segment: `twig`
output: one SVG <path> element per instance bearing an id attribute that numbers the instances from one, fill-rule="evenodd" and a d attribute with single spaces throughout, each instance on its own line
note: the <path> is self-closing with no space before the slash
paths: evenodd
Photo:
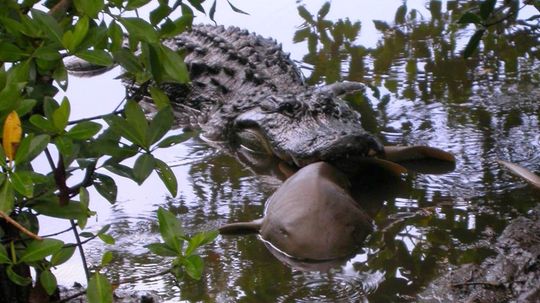
<path id="1" fill-rule="evenodd" d="M 82 242 L 81 242 L 80 238 L 75 221 L 73 219 L 69 219 L 72 226 L 73 231 L 79 251 L 85 274 L 87 281 L 89 281 L 90 277 L 90 273 L 88 267 L 87 261 L 84 253 L 83 246 Z"/>
<path id="2" fill-rule="evenodd" d="M 41 237 L 46 238 L 56 236 L 62 234 L 71 230 L 73 228 L 71 227 L 68 228 L 62 231 L 50 234 L 44 235 Z"/>
<path id="3" fill-rule="evenodd" d="M 75 120 L 70 121 L 69 120 L 68 125 L 70 125 L 76 124 L 82 122 L 91 121 L 99 119 L 101 119 L 105 116 L 111 115 L 109 114 L 101 114 L 103 115 L 98 115 L 91 117 L 83 118 Z M 120 114 L 123 112 L 123 108 L 122 110 L 116 110 L 111 113 L 112 114 Z"/>
<path id="4" fill-rule="evenodd" d="M 32 238 L 36 240 L 43 240 L 43 238 L 33 233 L 20 224 L 14 220 L 12 218 L 2 211 L 0 211 L 0 217 L 4 218 L 7 222 L 14 226 L 22 232 Z"/>
<path id="5" fill-rule="evenodd" d="M 65 168 L 63 162 L 63 158 L 61 154 L 59 154 L 58 159 L 58 166 L 55 166 L 54 161 L 47 147 L 45 150 L 45 154 L 53 173 L 59 192 L 60 208 L 68 204 L 70 199 L 69 194 L 69 189 L 66 184 L 65 172 Z M 82 245 L 75 221 L 71 218 L 70 221 L 79 251 L 85 272 L 86 277 L 88 282 L 90 276 L 88 266 Z"/>

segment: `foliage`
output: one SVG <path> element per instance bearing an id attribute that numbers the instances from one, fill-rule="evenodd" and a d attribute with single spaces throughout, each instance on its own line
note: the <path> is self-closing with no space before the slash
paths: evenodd
<path id="1" fill-rule="evenodd" d="M 527 0 L 521 5 L 519 0 L 508 1 L 504 1 L 498 4 L 498 1 L 494 0 L 485 0 L 478 3 L 479 4 L 463 14 L 458 21 L 459 24 L 472 24 L 476 26 L 476 31 L 471 37 L 463 52 L 463 56 L 466 58 L 471 56 L 474 51 L 478 48 L 480 42 L 486 31 L 490 28 L 494 28 L 499 25 L 502 25 L 494 30 L 501 32 L 503 32 L 505 28 L 509 28 L 515 24 L 528 25 L 532 25 L 528 22 L 540 21 L 540 15 L 535 15 L 525 20 L 518 20 L 517 17 L 520 10 L 527 5 L 534 6 L 540 13 L 540 1 L 534 0 Z"/>
<path id="2" fill-rule="evenodd" d="M 153 243 L 146 246 L 152 252 L 157 255 L 168 257 L 175 257 L 170 272 L 179 280 L 183 278 L 185 272 L 192 278 L 197 280 L 201 278 L 203 266 L 203 261 L 201 257 L 195 253 L 198 248 L 213 241 L 218 234 L 217 231 L 201 232 L 189 237 L 184 233 L 180 225 L 174 214 L 160 207 L 157 213 L 160 233 L 165 243 Z M 184 247 L 187 242 L 187 247 Z"/>
<path id="3" fill-rule="evenodd" d="M 116 203 L 117 186 L 110 173 L 126 177 L 141 185 L 152 172 L 156 172 L 172 196 L 176 196 L 178 187 L 176 178 L 168 164 L 154 157 L 152 153 L 157 149 L 169 147 L 187 139 L 186 135 L 167 136 L 174 119 L 168 99 L 157 87 L 150 91 L 160 110 L 149 120 L 138 103 L 129 99 L 125 102 L 121 110 L 75 121 L 70 119 L 72 108 L 77 106 L 67 96 L 59 101 L 57 94 L 68 87 L 68 77 L 63 58 L 74 55 L 92 64 L 109 68 L 116 64 L 121 65 L 127 75 L 140 84 L 148 81 L 182 83 L 189 81 L 189 76 L 181 55 L 160 43 L 161 39 L 176 35 L 191 26 L 195 10 L 205 13 L 201 0 L 175 1 L 171 6 L 168 1 L 162 1 L 150 11 L 149 21 L 133 16 L 150 1 L 124 0 L 94 1 L 72 0 L 25 1 L 7 0 L 0 2 L 0 120 L 3 124 L 3 146 L 0 150 L 0 206 L 2 241 L 0 248 L 0 264 L 4 264 L 7 274 L 13 283 L 20 285 L 30 285 L 32 277 L 19 274 L 13 268 L 20 265 L 33 267 L 39 275 L 37 279 L 50 296 L 56 291 L 56 279 L 49 269 L 68 260 L 73 254 L 76 246 L 83 247 L 79 237 L 99 238 L 108 244 L 115 243 L 105 228 L 95 234 L 77 231 L 84 229 L 88 218 L 94 215 L 87 188 L 93 186 L 97 192 L 111 203 Z M 194 254 L 195 248 L 214 239 L 211 234 L 189 238 L 164 227 L 166 239 L 163 247 L 171 247 L 178 257 L 175 266 L 177 273 L 183 266 L 191 277 L 199 277 L 203 266 L 200 257 Z M 42 239 L 38 236 L 39 226 L 37 218 L 41 215 L 70 220 L 78 243 L 72 244 L 51 238 Z M 112 297 L 112 289 L 105 276 L 97 270 L 89 280 L 89 302 L 108 302 Z M 37 158 L 49 162 L 49 172 L 37 172 L 31 162 Z M 164 211 L 160 210 L 160 223 L 176 226 Z M 107 252 L 100 267 L 106 266 L 112 256 Z M 179 244 L 188 241 L 188 248 L 182 253 Z M 243 12 L 228 2 L 234 11 Z M 212 18 L 215 11 L 215 2 L 210 13 Z M 177 11 L 181 12 L 180 17 L 173 17 Z M 133 166 L 125 165 L 131 158 Z M 129 44 L 123 43 L 127 35 Z"/>
<path id="4" fill-rule="evenodd" d="M 502 64 L 507 73 L 515 72 L 522 59 L 531 60 L 540 58 L 537 47 L 540 34 L 539 28 L 540 14 L 521 20 L 516 17 L 517 11 L 532 2 L 524 2 L 521 6 L 517 6 L 518 1 L 497 2 L 493 9 L 487 2 L 455 1 L 448 1 L 445 8 L 442 1 L 433 0 L 427 2 L 426 6 L 431 16 L 425 16 L 416 9 L 407 6 L 407 1 L 397 7 L 393 22 L 372 20 L 376 30 L 380 32 L 380 38 L 375 47 L 369 48 L 359 43 L 358 39 L 362 26 L 359 22 L 346 19 L 331 20 L 326 17 L 330 8 L 330 4 L 323 5 L 316 14 L 312 14 L 303 6 L 298 7 L 299 14 L 305 22 L 295 34 L 295 42 L 307 42 L 308 52 L 303 59 L 311 71 L 307 80 L 311 85 L 322 82 L 331 83 L 341 80 L 359 81 L 370 85 L 376 97 L 382 101 L 382 107 L 388 102 L 388 95 L 381 97 L 379 88 L 383 87 L 401 99 L 415 100 L 419 96 L 426 100 L 439 100 L 447 91 L 450 99 L 466 97 L 462 92 L 470 93 L 474 88 L 474 83 L 484 78 L 495 77 L 491 71 L 497 71 Z M 477 34 L 472 34 L 465 24 L 473 24 L 478 27 Z M 403 81 L 398 81 L 386 75 L 405 74 Z M 483 41 L 481 52 L 472 53 L 479 45 Z M 496 59 L 492 53 L 500 54 Z M 465 59 L 464 55 L 473 55 Z M 466 43 L 470 38 L 474 41 Z M 474 21 L 478 23 L 466 23 Z"/>

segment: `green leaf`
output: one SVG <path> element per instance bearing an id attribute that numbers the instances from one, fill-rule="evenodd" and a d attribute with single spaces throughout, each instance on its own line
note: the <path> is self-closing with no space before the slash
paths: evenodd
<path id="1" fill-rule="evenodd" d="M 14 206 L 14 194 L 12 184 L 8 180 L 4 180 L 4 181 L 0 188 L 0 211 L 1 211 L 8 215 L 10 214 Z"/>
<path id="2" fill-rule="evenodd" d="M 101 266 L 104 267 L 108 265 L 113 259 L 114 256 L 112 251 L 108 251 L 103 254 L 101 262 Z"/>
<path id="3" fill-rule="evenodd" d="M 84 211 L 81 206 L 80 202 L 74 201 L 69 201 L 68 205 L 60 206 L 57 197 L 51 197 L 50 199 L 46 199 L 38 200 L 32 205 L 32 209 L 33 209 L 41 214 L 48 216 L 65 219 L 78 219 L 83 217 L 87 217 L 91 214 L 88 211 Z"/>
<path id="4" fill-rule="evenodd" d="M 25 115 L 31 111 L 37 103 L 38 102 L 34 99 L 25 99 L 20 102 L 19 106 L 16 110 L 20 118 L 21 117 Z"/>
<path id="5" fill-rule="evenodd" d="M 132 100 L 128 100 L 124 109 L 126 120 L 130 127 L 134 130 L 138 140 L 144 143 L 140 146 L 146 149 L 150 146 L 149 145 L 146 139 L 146 135 L 148 131 L 148 122 L 144 113 L 142 109 L 138 103 Z"/>
<path id="6" fill-rule="evenodd" d="M 70 111 L 70 103 L 66 96 L 64 97 L 61 104 L 52 114 L 52 122 L 55 128 L 59 131 L 63 131 L 67 125 L 69 119 Z"/>
<path id="7" fill-rule="evenodd" d="M 74 3 L 76 8 L 80 13 L 84 14 L 93 19 L 97 18 L 98 13 L 102 11 L 104 7 L 104 0 L 74 0 Z"/>
<path id="8" fill-rule="evenodd" d="M 47 238 L 42 240 L 33 240 L 26 248 L 20 258 L 18 262 L 32 262 L 39 261 L 50 255 L 51 255 L 57 252 L 63 247 L 64 243 L 60 240 Z"/>
<path id="9" fill-rule="evenodd" d="M 150 20 L 152 25 L 156 25 L 158 24 L 172 12 L 172 10 L 167 4 L 163 3 L 162 2 L 159 7 L 150 12 Z"/>
<path id="10" fill-rule="evenodd" d="M 45 270 L 41 272 L 39 279 L 41 284 L 48 295 L 52 295 L 55 291 L 57 287 L 57 281 L 55 276 L 49 270 Z"/>
<path id="11" fill-rule="evenodd" d="M 163 67 L 166 73 L 170 78 L 179 83 L 187 83 L 190 81 L 188 69 L 187 68 L 182 57 L 176 52 L 172 50 L 167 47 L 163 46 L 162 48 L 164 56 L 163 58 L 164 62 L 163 63 Z"/>
<path id="12" fill-rule="evenodd" d="M 191 132 L 187 132 L 179 135 L 174 135 L 167 137 L 160 142 L 156 145 L 160 148 L 164 148 L 172 146 L 186 141 L 193 137 L 193 133 Z"/>
<path id="13" fill-rule="evenodd" d="M 0 62 L 11 62 L 18 61 L 22 58 L 24 54 L 22 50 L 15 45 L 1 40 L 0 45 Z"/>
<path id="14" fill-rule="evenodd" d="M 130 52 L 125 49 L 117 49 L 119 50 L 113 52 L 113 54 L 114 60 L 130 73 L 135 74 L 139 73 L 143 71 L 143 68 L 136 56 L 131 52 Z"/>
<path id="15" fill-rule="evenodd" d="M 95 122 L 89 121 L 84 121 L 77 124 L 67 132 L 67 136 L 73 139 L 80 140 L 84 140 L 92 138 L 95 135 L 101 130 L 102 126 L 101 124 Z"/>
<path id="16" fill-rule="evenodd" d="M 89 207 L 89 195 L 88 190 L 84 187 L 80 187 L 79 194 L 80 204 L 82 213 L 83 212 L 90 212 Z M 82 231 L 86 226 L 88 217 L 82 216 L 78 218 L 77 223 Z"/>
<path id="17" fill-rule="evenodd" d="M 36 59 L 37 58 L 50 61 L 56 61 L 61 59 L 61 56 L 58 50 L 58 48 L 50 46 L 44 46 L 37 48 L 33 55 Z"/>
<path id="18" fill-rule="evenodd" d="M 197 255 L 191 255 L 184 259 L 183 260 L 183 264 L 185 268 L 187 274 L 192 278 L 196 280 L 198 280 L 201 278 L 204 267 L 204 263 L 201 257 Z"/>
<path id="19" fill-rule="evenodd" d="M 53 266 L 57 266 L 62 264 L 69 260 L 73 255 L 75 251 L 76 247 L 77 246 L 66 246 L 68 247 L 64 247 L 57 252 L 53 254 L 50 261 L 52 267 Z"/>
<path id="20" fill-rule="evenodd" d="M 56 20 L 51 16 L 44 12 L 35 9 L 31 9 L 32 17 L 40 23 L 41 23 L 42 27 L 46 32 L 49 37 L 54 41 L 61 45 L 62 42 L 62 33 L 63 33 L 62 29 Z M 95 2 L 93 1 L 84 1 L 87 2 Z"/>
<path id="21" fill-rule="evenodd" d="M 118 175 L 129 179 L 134 180 L 133 172 L 132 168 L 129 167 L 125 165 L 117 163 L 106 163 L 103 167 L 108 170 Z"/>
<path id="22" fill-rule="evenodd" d="M 406 19 L 405 19 L 407 11 L 407 6 L 404 2 L 404 4 L 400 6 L 396 12 L 394 19 L 394 22 L 397 24 L 401 24 L 405 23 Z"/>
<path id="23" fill-rule="evenodd" d="M 249 15 L 248 13 L 241 10 L 236 7 L 228 0 L 227 1 L 228 3 L 231 8 L 234 12 L 242 14 Z"/>
<path id="24" fill-rule="evenodd" d="M 153 26 L 144 20 L 139 18 L 121 18 L 120 21 L 125 27 L 129 33 L 131 37 L 138 40 L 147 42 L 152 43 L 158 43 L 159 39 L 156 31 Z"/>
<path id="25" fill-rule="evenodd" d="M 30 172 L 26 171 L 17 171 L 12 174 L 11 175 L 11 182 L 15 190 L 26 197 L 32 197 L 33 195 L 34 184 L 32 178 L 31 180 Z"/>
<path id="26" fill-rule="evenodd" d="M 128 0 L 126 7 L 127 10 L 132 10 L 137 9 L 147 4 L 151 0 Z"/>
<path id="27" fill-rule="evenodd" d="M 0 91 L 0 110 L 5 111 L 10 111 L 15 108 L 17 104 L 21 98 L 20 89 L 18 84 L 10 83 Z"/>
<path id="28" fill-rule="evenodd" d="M 103 50 L 99 49 L 95 49 L 93 50 L 83 50 L 76 53 L 75 54 L 76 56 L 93 64 L 101 66 L 109 66 L 113 65 L 114 61 L 109 53 Z"/>
<path id="29" fill-rule="evenodd" d="M 83 42 L 86 37 L 88 33 L 89 27 L 89 20 L 87 16 L 82 16 L 84 17 L 80 18 L 74 28 L 73 32 L 65 32 L 62 39 L 64 47 L 68 49 L 71 52 L 75 52 L 78 46 Z"/>
<path id="30" fill-rule="evenodd" d="M 133 173 L 134 179 L 139 185 L 143 183 L 155 168 L 155 158 L 150 154 L 144 153 L 139 156 L 135 162 L 133 169 Z"/>
<path id="31" fill-rule="evenodd" d="M 67 70 L 62 62 L 60 65 L 59 63 L 57 67 L 53 72 L 53 77 L 54 79 L 57 83 L 60 88 L 65 91 L 67 90 L 69 80 L 68 79 Z"/>
<path id="32" fill-rule="evenodd" d="M 482 20 L 481 19 L 477 14 L 471 12 L 467 12 L 463 14 L 458 21 L 458 24 L 471 24 L 469 23 L 477 24 L 481 24 Z"/>
<path id="33" fill-rule="evenodd" d="M 178 256 L 178 253 L 165 244 L 163 243 L 152 243 L 144 246 L 144 247 L 148 248 L 152 253 L 160 256 L 169 257 L 173 257 Z"/>
<path id="34" fill-rule="evenodd" d="M 150 145 L 154 144 L 164 136 L 171 128 L 174 121 L 174 115 L 170 107 L 165 107 L 158 112 L 153 118 L 149 125 L 146 142 Z"/>
<path id="35" fill-rule="evenodd" d="M 210 19 L 215 22 L 214 17 L 216 9 L 216 6 L 217 0 L 214 0 L 214 1 L 210 9 L 209 14 Z"/>
<path id="36" fill-rule="evenodd" d="M 110 283 L 106 278 L 106 277 L 96 272 L 90 279 L 88 283 L 87 292 L 86 290 L 87 295 L 87 299 L 89 303 L 113 303 L 113 291 L 112 287 Z"/>
<path id="37" fill-rule="evenodd" d="M 484 0 L 480 5 L 480 16 L 483 20 L 487 20 L 490 15 L 493 11 L 495 7 L 497 0 Z"/>
<path id="38" fill-rule="evenodd" d="M 111 225 L 109 224 L 107 224 L 103 226 L 98 232 L 98 234 L 102 234 L 107 232 L 110 229 Z"/>
<path id="39" fill-rule="evenodd" d="M 155 159 L 155 168 L 158 175 L 167 188 L 170 194 L 174 197 L 176 197 L 177 193 L 178 186 L 176 177 L 174 173 L 168 165 L 164 162 L 158 159 Z"/>
<path id="40" fill-rule="evenodd" d="M 482 30 L 477 30 L 470 39 L 465 48 L 463 54 L 464 58 L 467 58 L 471 56 L 473 52 L 477 49 L 483 35 L 485 31 L 484 29 L 480 29 Z"/>
<path id="41" fill-rule="evenodd" d="M 79 191 L 79 198 L 82 205 L 86 206 L 87 209 L 89 205 L 89 195 L 88 191 L 85 187 L 81 187 Z"/>
<path id="42" fill-rule="evenodd" d="M 179 254 L 182 254 L 182 250 L 183 240 L 180 238 L 184 237 L 184 233 L 179 221 L 175 215 L 161 207 L 157 211 L 160 233 L 166 245 L 168 246 Z"/>
<path id="43" fill-rule="evenodd" d="M 217 230 L 211 230 L 213 231 L 208 231 L 200 232 L 195 235 L 191 238 L 189 239 L 188 243 L 188 247 L 187 247 L 185 252 L 185 256 L 190 256 L 196 249 L 213 241 L 218 235 L 219 234 Z"/>
<path id="44" fill-rule="evenodd" d="M 324 18 L 328 13 L 330 9 L 330 2 L 325 2 L 318 12 L 318 18 L 320 19 L 324 19 Z"/>
<path id="45" fill-rule="evenodd" d="M 122 48 L 122 44 L 124 39 L 123 36 L 123 31 L 121 27 L 119 26 L 117 22 L 113 21 L 112 21 L 109 26 L 108 31 L 108 35 L 111 40 L 111 45 L 109 49 L 113 52 L 113 57 L 115 57 L 114 52 L 119 50 Z"/>
<path id="46" fill-rule="evenodd" d="M 160 89 L 158 87 L 152 86 L 149 90 L 152 98 L 158 109 L 162 109 L 170 105 L 170 101 L 167 95 Z"/>
<path id="47" fill-rule="evenodd" d="M 22 286 L 26 286 L 32 283 L 32 278 L 30 277 L 24 277 L 16 273 L 13 269 L 13 265 L 9 265 L 8 267 L 7 265 L 6 271 L 7 275 L 11 281 L 18 285 Z"/>
<path id="48" fill-rule="evenodd" d="M 309 12 L 305 7 L 305 6 L 302 5 L 297 7 L 299 15 L 308 23 L 310 24 L 314 24 L 315 22 L 312 15 Z"/>
<path id="49" fill-rule="evenodd" d="M 32 124 L 41 130 L 45 132 L 53 133 L 57 132 L 51 121 L 48 120 L 42 116 L 37 114 L 35 114 L 31 116 L 29 120 L 31 124 Z"/>
<path id="50" fill-rule="evenodd" d="M 48 135 L 42 134 L 35 137 L 31 134 L 22 139 L 17 152 L 15 156 L 15 162 L 20 164 L 28 161 L 28 162 L 32 160 L 38 155 L 46 148 L 50 141 L 50 136 Z"/>
<path id="51" fill-rule="evenodd" d="M 12 262 L 12 261 L 8 254 L 6 249 L 5 248 L 3 244 L 0 244 L 0 264 L 11 264 Z"/>
<path id="52" fill-rule="evenodd" d="M 94 186 L 100 195 L 101 195 L 106 199 L 112 204 L 116 203 L 117 191 L 117 187 L 115 181 L 110 177 L 106 175 L 95 173 L 94 176 Z"/>
<path id="53" fill-rule="evenodd" d="M 309 36 L 311 33 L 311 31 L 309 27 L 306 27 L 302 29 L 296 31 L 293 38 L 293 42 L 296 43 L 298 43 L 307 40 Z"/>
<path id="54" fill-rule="evenodd" d="M 103 242 L 110 245 L 114 245 L 115 244 L 115 240 L 112 236 L 108 234 L 101 233 L 97 235 Z"/>
<path id="55" fill-rule="evenodd" d="M 188 0 L 189 3 L 196 9 L 200 12 L 204 14 L 205 14 L 205 11 L 202 5 L 200 4 L 205 1 L 203 0 Z"/>
<path id="56" fill-rule="evenodd" d="M 126 120 L 118 116 L 114 115 L 105 116 L 104 119 L 115 133 L 125 138 L 139 146 L 145 146 L 144 138 L 144 134 L 139 134 L 139 132 L 132 127 Z"/>
<path id="57" fill-rule="evenodd" d="M 64 160 L 66 164 L 70 163 L 75 154 L 78 150 L 76 149 L 77 147 L 69 137 L 65 136 L 59 136 L 55 138 L 54 143 L 58 150 L 61 155 L 62 155 Z"/>

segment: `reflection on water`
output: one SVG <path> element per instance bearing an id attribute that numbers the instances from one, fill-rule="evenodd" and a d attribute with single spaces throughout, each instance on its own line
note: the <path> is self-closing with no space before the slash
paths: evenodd
<path id="1" fill-rule="evenodd" d="M 121 288 L 155 291 L 171 302 L 385 302 L 414 300 L 414 295 L 449 265 L 480 261 L 491 253 L 489 245 L 511 219 L 526 212 L 540 199 L 537 193 L 502 169 L 495 160 L 509 160 L 540 174 L 540 106 L 538 33 L 515 29 L 502 39 L 490 32 L 481 53 L 469 60 L 462 59 L 459 53 L 471 32 L 461 31 L 452 23 L 467 7 L 457 10 L 456 1 L 430 1 L 421 14 L 412 7 L 392 7 L 398 12 L 393 22 L 381 21 L 374 23 L 382 38 L 374 48 L 361 47 L 354 39 L 345 37 L 347 26 L 356 27 L 355 22 L 329 20 L 335 25 L 327 40 L 321 39 L 318 24 L 310 24 L 303 34 L 318 36 L 305 51 L 305 65 L 310 67 L 308 82 L 317 83 L 345 78 L 369 83 L 374 88 L 366 97 L 351 100 L 363 114 L 367 128 L 377 133 L 389 145 L 426 144 L 452 152 L 457 158 L 456 170 L 439 174 L 411 173 L 402 184 L 385 183 L 380 192 L 393 194 L 382 198 L 369 197 L 362 200 L 373 202 L 365 206 L 378 227 L 360 253 L 340 266 L 325 272 L 305 272 L 290 268 L 279 261 L 256 236 L 220 237 L 202 251 L 207 266 L 201 281 L 182 280 L 177 286 L 171 276 L 148 277 L 168 266 L 168 260 L 151 255 L 143 246 L 159 240 L 155 211 L 160 205 L 176 213 L 188 232 L 215 228 L 226 222 L 251 220 L 262 216 L 264 202 L 279 184 L 282 174 L 264 172 L 239 163 L 238 158 L 209 146 L 195 138 L 160 155 L 173 166 L 181 187 L 179 198 L 170 198 L 155 177 L 140 188 L 125 186 L 126 192 L 120 194 L 121 200 L 90 229 L 109 223 L 117 242 L 113 247 L 104 247 L 98 242 L 89 245 L 87 252 L 94 265 L 104 249 L 116 251 L 116 257 L 107 272 L 112 278 L 150 277 Z"/>

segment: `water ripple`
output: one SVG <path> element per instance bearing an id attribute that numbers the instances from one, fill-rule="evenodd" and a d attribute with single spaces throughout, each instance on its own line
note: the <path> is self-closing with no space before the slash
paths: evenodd
<path id="1" fill-rule="evenodd" d="M 329 273 L 307 272 L 297 272 L 293 275 L 293 279 L 299 283 L 294 287 L 294 291 L 277 299 L 277 302 L 368 302 L 367 297 L 370 292 L 374 291 L 382 278 L 382 274 L 378 272 L 372 273 L 363 273 L 351 274 L 338 271 Z"/>

